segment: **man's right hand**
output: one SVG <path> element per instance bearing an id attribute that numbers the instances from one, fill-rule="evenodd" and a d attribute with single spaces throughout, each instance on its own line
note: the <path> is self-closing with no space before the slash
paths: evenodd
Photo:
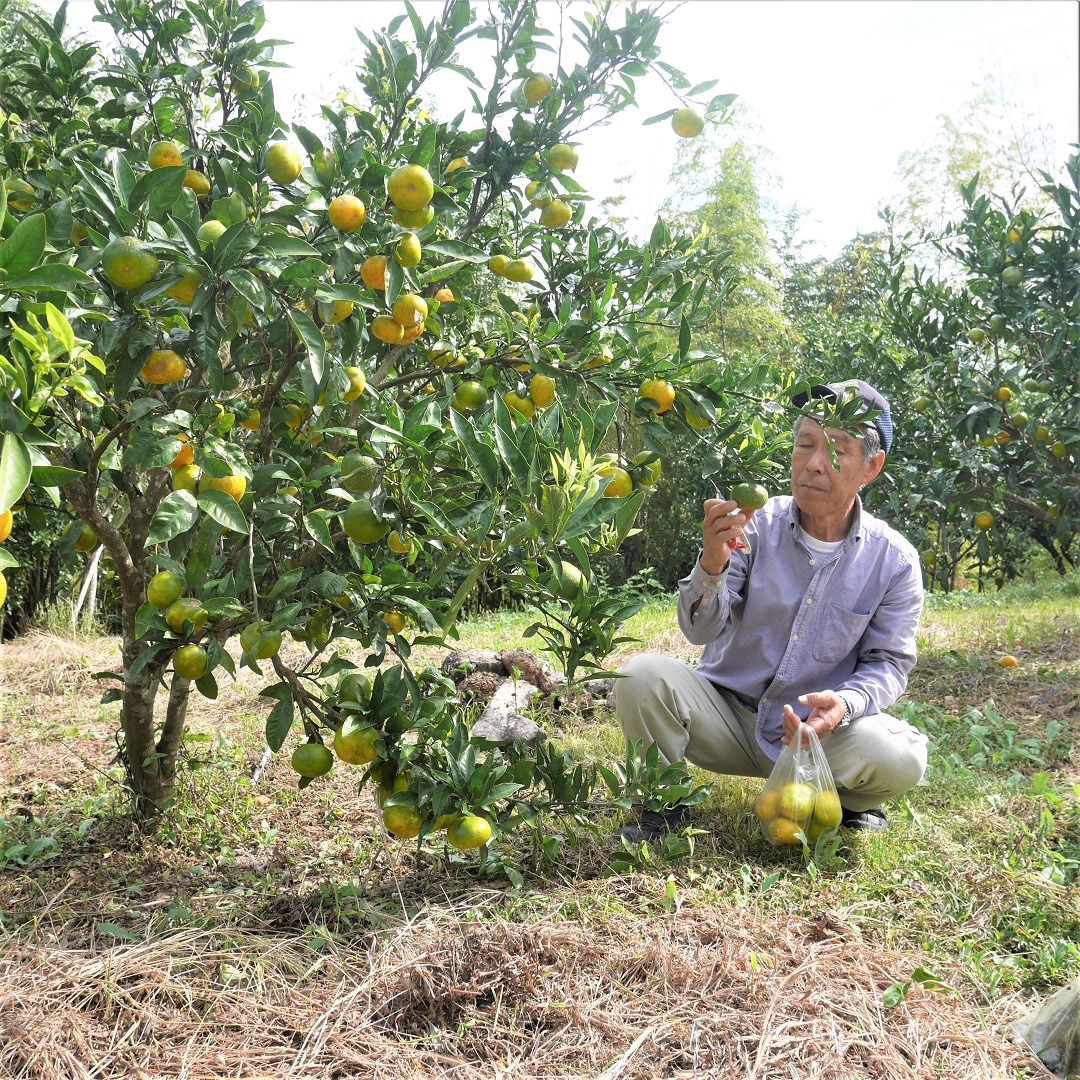
<path id="1" fill-rule="evenodd" d="M 704 503 L 704 518 L 702 527 L 703 547 L 700 562 L 703 571 L 711 575 L 719 575 L 727 565 L 731 554 L 731 541 L 742 536 L 745 523 L 752 517 L 754 511 L 741 511 L 734 500 L 707 499 Z"/>

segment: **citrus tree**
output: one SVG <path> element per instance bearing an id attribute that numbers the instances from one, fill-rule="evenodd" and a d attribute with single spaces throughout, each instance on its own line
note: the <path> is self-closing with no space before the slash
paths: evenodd
<path id="1" fill-rule="evenodd" d="M 704 359 L 691 348 L 706 282 L 719 273 L 717 255 L 659 225 L 643 246 L 594 218 L 573 172 L 592 126 L 633 105 L 636 82 L 653 73 L 671 87 L 673 127 L 688 138 L 725 119 L 731 96 L 712 98 L 658 58 L 659 9 L 583 7 L 564 40 L 540 26 L 538 4 L 503 0 L 483 16 L 456 0 L 426 24 L 409 4 L 384 33 L 361 37 L 360 96 L 324 105 L 317 123 L 287 123 L 273 97 L 273 43 L 260 40 L 262 7 L 233 0 L 98 0 L 98 16 L 117 37 L 109 53 L 65 41 L 63 19 L 26 18 L 27 44 L 2 77 L 0 144 L 7 173 L 0 283 L 3 304 L 0 509 L 30 520 L 47 504 L 69 514 L 68 554 L 104 547 L 122 591 L 122 669 L 105 699 L 121 702 L 122 751 L 136 816 L 150 823 L 169 802 L 192 690 L 212 699 L 239 663 L 268 674 L 266 740 L 275 752 L 288 745 L 302 786 L 344 761 L 377 786 L 388 830 L 408 837 L 445 827 L 454 846 L 469 848 L 530 815 L 530 805 L 573 805 L 588 793 L 586 775 L 551 751 L 515 763 L 470 739 L 452 681 L 410 659 L 414 645 L 445 645 L 476 583 L 489 574 L 538 611 L 536 630 L 572 679 L 599 670 L 630 608 L 599 589 L 591 565 L 626 539 L 688 404 L 708 410 L 690 373 Z M 435 72 L 463 83 L 463 113 L 440 121 L 423 97 Z M 482 77 L 464 64 L 465 45 L 486 47 Z M 284 634 L 306 647 L 288 663 L 281 651 Z M 631 461 L 619 451 L 630 435 L 645 451 Z"/>
<path id="2" fill-rule="evenodd" d="M 964 214 L 933 241 L 955 273 L 933 272 L 912 257 L 914 238 L 896 241 L 890 247 L 883 319 L 890 340 L 910 357 L 892 391 L 898 402 L 906 458 L 893 499 L 896 512 L 910 515 L 923 524 L 927 574 L 948 583 L 960 565 L 977 561 L 1000 581 L 1021 571 L 1034 543 L 1047 551 L 1061 572 L 1076 561 L 1076 538 L 1080 531 L 1080 276 L 1075 256 L 1080 237 L 1080 157 L 1070 158 L 1061 182 L 1045 174 L 1041 194 L 1052 208 L 1044 212 L 1025 209 L 1031 202 L 1019 188 L 1007 196 L 981 191 L 978 176 L 962 187 Z"/>

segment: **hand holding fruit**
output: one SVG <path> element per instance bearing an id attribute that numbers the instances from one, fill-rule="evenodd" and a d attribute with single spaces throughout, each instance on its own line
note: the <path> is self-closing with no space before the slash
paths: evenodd
<path id="1" fill-rule="evenodd" d="M 747 546 L 742 538 L 743 528 L 753 515 L 755 509 L 740 507 L 736 500 L 705 499 L 702 532 L 703 538 L 702 569 L 709 574 L 719 574 L 728 563 L 731 550 Z"/>
<path id="2" fill-rule="evenodd" d="M 798 696 L 798 702 L 805 706 L 810 706 L 811 712 L 803 723 L 790 705 L 785 705 L 782 719 L 785 734 L 781 741 L 784 746 L 788 745 L 804 723 L 812 728 L 820 740 L 836 729 L 843 720 L 845 713 L 844 702 L 835 691 L 826 690 Z M 808 741 L 803 732 L 803 745 Z"/>

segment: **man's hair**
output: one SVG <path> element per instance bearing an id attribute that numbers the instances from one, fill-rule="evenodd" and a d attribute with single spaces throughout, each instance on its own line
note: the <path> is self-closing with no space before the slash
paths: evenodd
<path id="1" fill-rule="evenodd" d="M 862 433 L 858 437 L 863 449 L 864 462 L 868 462 L 882 449 L 880 432 L 871 424 L 864 424 L 862 428 Z M 818 423 L 813 417 L 802 415 L 797 418 L 793 430 L 793 436 L 797 438 L 804 421 L 811 421 Z"/>

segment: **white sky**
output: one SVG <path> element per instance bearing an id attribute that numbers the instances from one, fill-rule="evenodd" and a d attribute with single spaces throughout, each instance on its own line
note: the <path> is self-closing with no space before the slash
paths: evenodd
<path id="1" fill-rule="evenodd" d="M 736 92 L 757 129 L 757 141 L 771 152 L 770 168 L 783 185 L 772 193 L 784 209 L 793 203 L 810 212 L 803 233 L 819 243 L 821 253 L 832 257 L 859 231 L 876 227 L 879 202 L 893 190 L 899 156 L 933 141 L 939 114 L 957 115 L 986 75 L 993 75 L 1010 105 L 1033 114 L 1055 132 L 1062 162 L 1071 143 L 1080 142 L 1080 4 L 1069 0 L 692 0 L 672 15 L 659 38 L 663 60 L 683 70 L 692 81 L 719 80 L 712 93 Z M 343 85 L 354 85 L 351 64 L 360 54 L 353 26 L 371 32 L 405 9 L 393 0 L 266 0 L 266 37 L 290 41 L 275 56 L 293 68 L 273 74 L 278 108 L 286 119 L 305 120 L 304 102 L 317 104 Z M 641 128 L 640 119 L 678 104 L 656 80 L 639 81 L 641 109 L 623 114 L 611 128 L 585 135 L 575 176 L 597 200 L 613 191 L 612 177 L 634 173 L 635 214 L 649 223 L 664 195 L 677 140 L 666 124 Z M 95 12 L 91 0 L 72 0 L 69 9 L 72 25 L 87 25 Z M 414 0 L 425 22 L 441 10 L 442 0 Z M 546 25 L 558 15 L 554 0 L 541 0 Z M 58 0 L 38 1 L 48 11 L 56 10 Z M 445 109 L 445 119 L 458 112 L 465 102 Z"/>

